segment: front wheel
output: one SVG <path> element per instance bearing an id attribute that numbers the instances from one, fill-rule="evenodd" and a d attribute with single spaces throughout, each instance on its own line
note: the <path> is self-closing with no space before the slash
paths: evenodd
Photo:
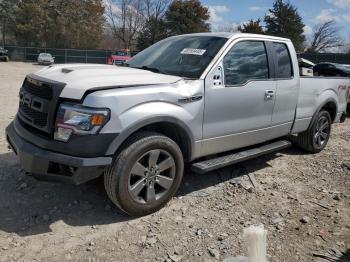
<path id="1" fill-rule="evenodd" d="M 174 141 L 167 137 L 157 133 L 150 133 L 148 132 L 137 135 L 129 140 L 128 145 L 120 152 L 111 166 L 104 174 L 104 180 L 105 188 L 110 199 L 122 210 L 132 216 L 143 216 L 154 212 L 162 208 L 171 198 L 177 191 L 182 179 L 184 167 L 183 157 L 180 149 Z"/>
<path id="2" fill-rule="evenodd" d="M 321 110 L 317 115 L 313 123 L 308 130 L 304 132 L 299 134 L 295 137 L 292 137 L 292 141 L 296 144 L 303 149 L 312 153 L 317 153 L 323 150 L 326 146 L 328 142 L 331 132 L 331 126 L 332 122 L 330 114 L 326 110 Z"/>

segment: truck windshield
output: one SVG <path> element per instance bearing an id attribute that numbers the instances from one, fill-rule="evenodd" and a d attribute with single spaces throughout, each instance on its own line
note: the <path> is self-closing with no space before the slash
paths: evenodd
<path id="1" fill-rule="evenodd" d="M 228 38 L 209 36 L 194 36 L 189 35 L 185 36 L 171 37 L 161 41 L 151 46 L 133 57 L 128 64 L 130 67 L 143 69 L 166 74 L 181 76 L 181 77 L 198 79 L 211 61 L 226 42 L 227 42 Z"/>
<path id="2" fill-rule="evenodd" d="M 126 51 L 116 51 L 111 55 L 120 56 L 128 56 L 128 52 Z"/>

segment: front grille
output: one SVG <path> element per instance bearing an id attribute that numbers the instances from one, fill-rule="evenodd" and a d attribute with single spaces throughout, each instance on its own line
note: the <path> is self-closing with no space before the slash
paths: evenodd
<path id="1" fill-rule="evenodd" d="M 23 84 L 23 90 L 31 94 L 44 99 L 51 100 L 53 95 L 53 91 L 51 87 L 47 84 L 43 83 L 42 84 L 41 86 L 35 85 L 37 84 L 32 83 L 26 79 L 25 80 Z"/>
<path id="2" fill-rule="evenodd" d="M 19 98 L 20 98 L 18 117 L 26 129 L 36 133 L 43 132 L 41 134 L 52 135 L 54 128 L 57 107 L 59 102 L 59 98 L 65 84 L 63 83 L 48 79 L 33 75 L 28 75 L 25 80 L 20 90 Z"/>
<path id="3" fill-rule="evenodd" d="M 20 109 L 20 113 L 24 116 L 22 117 L 26 118 L 28 122 L 29 121 L 33 123 L 35 125 L 40 127 L 44 127 L 47 126 L 47 122 L 48 114 L 46 113 L 40 112 L 32 109 L 25 104 L 20 104 L 19 109 Z"/>

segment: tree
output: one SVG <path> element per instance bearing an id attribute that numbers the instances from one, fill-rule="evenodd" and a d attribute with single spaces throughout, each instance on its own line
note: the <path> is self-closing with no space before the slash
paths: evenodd
<path id="1" fill-rule="evenodd" d="M 137 39 L 137 49 L 142 50 L 155 43 L 167 37 L 168 35 L 168 30 L 165 22 L 163 18 L 171 0 L 143 0 L 145 4 L 144 16 L 146 20 L 145 25 L 139 33 Z"/>
<path id="2" fill-rule="evenodd" d="M 144 15 L 147 20 L 150 20 L 150 18 L 154 18 L 158 20 L 158 19 L 163 18 L 166 11 L 168 7 L 171 0 L 140 0 L 144 2 L 145 8 Z"/>
<path id="3" fill-rule="evenodd" d="M 28 45 L 41 46 L 42 42 L 44 47 L 48 39 L 49 14 L 48 9 L 48 0 L 24 0 L 19 3 L 18 8 L 16 14 L 16 36 L 20 43 L 21 44 Z"/>
<path id="4" fill-rule="evenodd" d="M 339 48 L 345 45 L 343 41 L 339 35 L 339 29 L 336 25 L 336 22 L 333 20 L 331 20 L 318 25 L 316 25 L 313 29 L 313 31 L 310 43 L 310 47 L 309 45 L 308 50 L 310 52 L 323 52 L 328 50 L 332 48 Z"/>
<path id="5" fill-rule="evenodd" d="M 165 18 L 167 26 L 171 35 L 175 35 L 187 33 L 205 32 L 209 31 L 210 27 L 208 21 L 210 15 L 207 7 L 204 7 L 199 0 L 174 0 L 170 5 L 165 15 Z"/>
<path id="6" fill-rule="evenodd" d="M 137 40 L 137 48 L 138 50 L 142 50 L 159 41 L 167 37 L 168 36 L 167 31 L 166 23 L 165 22 L 162 18 L 158 18 L 151 16 L 147 21 L 144 27 L 140 33 L 139 34 Z"/>
<path id="7" fill-rule="evenodd" d="M 16 37 L 19 43 L 29 46 L 58 47 L 83 48 L 85 49 L 97 47 L 102 37 L 104 22 L 104 8 L 101 0 L 77 0 L 73 1 L 57 0 L 20 0 L 16 14 Z"/>
<path id="8" fill-rule="evenodd" d="M 245 33 L 260 34 L 264 34 L 264 32 L 263 28 L 260 24 L 261 20 L 260 19 L 256 20 L 251 19 L 251 20 L 244 24 L 239 26 L 238 29 L 240 32 Z"/>
<path id="9" fill-rule="evenodd" d="M 133 42 L 136 38 L 137 34 L 142 28 L 145 20 L 142 14 L 143 9 L 142 1 L 138 0 L 122 0 L 118 1 L 107 0 L 106 5 L 106 15 L 108 19 L 108 25 L 113 33 L 115 38 L 119 38 L 122 42 L 125 49 L 130 48 L 133 44 Z"/>
<path id="10" fill-rule="evenodd" d="M 5 46 L 6 42 L 7 35 L 12 33 L 14 31 L 15 23 L 15 18 L 14 20 L 17 5 L 19 0 L 0 0 L 0 28 L 1 32 L 2 46 Z"/>
<path id="11" fill-rule="evenodd" d="M 275 0 L 274 4 L 272 9 L 269 9 L 269 13 L 265 16 L 264 21 L 266 24 L 266 34 L 282 37 L 290 38 L 294 44 L 294 45 L 297 50 L 302 50 L 305 42 L 305 38 L 303 29 L 305 25 L 304 24 L 301 17 L 298 12 L 297 8 L 296 8 L 287 1 L 279 0 Z"/>

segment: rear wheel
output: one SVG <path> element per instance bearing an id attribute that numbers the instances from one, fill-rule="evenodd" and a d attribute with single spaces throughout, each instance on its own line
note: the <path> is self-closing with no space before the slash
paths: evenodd
<path id="1" fill-rule="evenodd" d="M 322 109 L 317 115 L 313 123 L 308 130 L 304 132 L 299 134 L 295 137 L 292 137 L 292 141 L 297 145 L 303 149 L 312 153 L 317 153 L 323 150 L 326 146 L 328 142 L 330 136 L 331 130 L 331 122 L 332 124 L 330 113 Z"/>
<path id="2" fill-rule="evenodd" d="M 143 216 L 155 212 L 164 206 L 176 192 L 182 179 L 184 166 L 182 154 L 180 149 L 174 141 L 167 137 L 157 133 L 143 133 L 131 139 L 125 149 L 121 151 L 109 169 L 105 172 L 104 179 L 105 188 L 110 199 L 121 209 L 125 212 L 133 216 Z"/>

